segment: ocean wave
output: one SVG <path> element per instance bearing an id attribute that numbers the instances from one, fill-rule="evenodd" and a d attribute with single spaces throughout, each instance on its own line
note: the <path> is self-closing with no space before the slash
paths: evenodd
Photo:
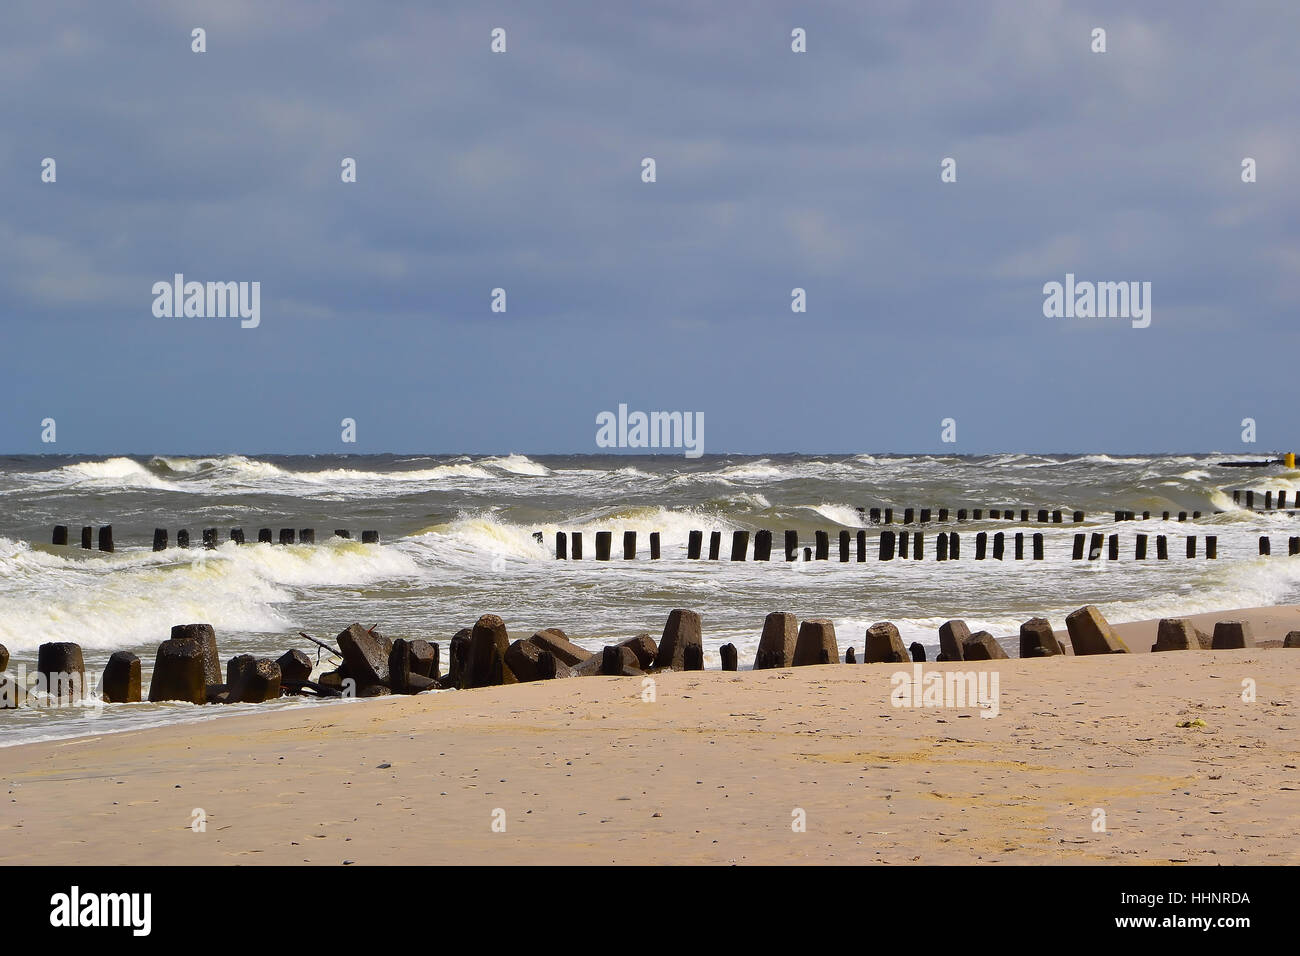
<path id="1" fill-rule="evenodd" d="M 296 598 L 298 588 L 357 587 L 419 576 L 421 568 L 410 556 L 395 548 L 379 548 L 337 538 L 315 546 L 237 545 L 230 541 L 213 550 L 172 549 L 162 552 L 127 552 L 87 557 L 75 552 L 65 556 L 0 537 L 0 595 L 7 611 L 0 619 L 0 641 L 12 650 L 31 650 L 48 641 L 73 641 L 92 649 L 114 649 L 155 643 L 167 637 L 173 624 L 184 621 L 204 621 L 223 631 L 261 632 L 284 630 L 293 623 L 281 610 Z"/>

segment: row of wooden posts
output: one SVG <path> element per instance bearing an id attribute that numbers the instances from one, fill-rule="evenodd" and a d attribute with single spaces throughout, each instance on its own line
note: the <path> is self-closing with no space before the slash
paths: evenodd
<path id="1" fill-rule="evenodd" d="M 315 529 L 296 529 L 279 529 L 279 544 L 315 544 Z M 98 550 L 105 552 L 114 552 L 113 525 L 98 528 Z M 221 543 L 220 529 L 208 528 L 201 531 L 203 548 L 214 549 Z M 155 528 L 152 551 L 165 551 L 169 545 L 169 534 L 166 528 Z M 53 528 L 52 545 L 67 546 L 69 538 L 69 527 L 64 525 L 58 525 Z M 81 529 L 81 548 L 89 550 L 93 548 L 94 527 L 84 525 Z M 176 532 L 176 546 L 187 549 L 190 545 L 189 530 L 181 529 Z M 362 532 L 362 542 L 368 544 L 380 544 L 380 539 L 378 531 L 368 530 Z M 258 531 L 258 543 L 274 543 L 273 529 L 263 528 Z M 240 528 L 230 528 L 229 540 L 241 545 L 245 543 L 244 531 Z M 334 535 L 341 538 L 350 539 L 353 533 L 346 529 L 335 529 Z"/>
<path id="2" fill-rule="evenodd" d="M 949 509 L 876 507 L 870 508 L 858 507 L 857 511 L 863 521 L 872 525 L 894 523 L 896 511 L 901 511 L 903 525 L 913 524 L 946 523 L 953 512 Z M 1010 509 L 957 509 L 955 513 L 957 522 L 987 520 L 994 521 L 1001 520 L 1016 521 L 1016 510 Z M 1064 523 L 1065 512 L 1061 510 L 1036 509 L 1036 523 Z M 1115 510 L 1114 521 L 1138 520 L 1136 510 Z M 1031 509 L 1023 508 L 1019 510 L 1019 522 L 1025 524 L 1032 523 Z M 1071 522 L 1082 523 L 1086 516 L 1084 511 L 1076 510 L 1071 513 Z M 1188 511 L 1179 511 L 1176 519 L 1182 523 L 1189 519 Z M 1170 520 L 1174 513 L 1165 510 L 1161 514 L 1162 520 Z M 1151 519 L 1152 511 L 1142 511 L 1141 520 Z M 1200 519 L 1202 512 L 1194 510 L 1189 516 L 1193 519 Z"/>
<path id="3" fill-rule="evenodd" d="M 1232 490 L 1234 504 L 1243 505 L 1247 510 L 1287 511 L 1289 516 L 1295 516 L 1295 510 L 1288 511 L 1287 497 L 1289 491 L 1279 490 L 1276 494 L 1276 508 L 1274 502 L 1274 492 L 1270 491 L 1259 493 L 1252 490 Z M 1292 508 L 1300 508 L 1300 491 L 1297 491 L 1292 499 Z M 1262 495 L 1263 508 L 1256 508 L 1257 494 Z"/>
<path id="4" fill-rule="evenodd" d="M 878 560 L 925 558 L 925 538 L 922 532 L 884 531 L 878 536 Z M 1025 560 L 1027 535 L 979 532 L 975 536 L 974 559 L 1005 560 L 1009 536 L 1013 560 Z M 1105 549 L 1109 560 L 1120 559 L 1119 534 L 1075 533 L 1071 560 L 1098 560 Z M 867 561 L 868 543 L 866 530 L 839 531 L 838 560 L 847 564 L 855 554 L 857 563 Z M 583 532 L 560 532 L 555 535 L 555 553 L 557 560 L 583 559 Z M 934 539 L 935 560 L 960 560 L 961 539 L 957 531 L 937 534 Z M 1217 535 L 1205 535 L 1202 544 L 1196 534 L 1185 537 L 1185 557 L 1194 559 L 1203 551 L 1205 559 L 1217 559 Z M 825 531 L 815 531 L 815 548 L 803 547 L 803 560 L 830 561 L 830 534 Z M 750 532 L 745 530 L 732 531 L 730 561 L 751 560 Z M 773 532 L 762 530 L 753 533 L 752 561 L 771 561 Z M 609 531 L 595 532 L 595 560 L 610 561 L 614 534 Z M 784 559 L 790 563 L 800 559 L 799 535 L 795 530 L 784 531 Z M 704 555 L 703 531 L 688 533 L 687 558 L 700 560 Z M 630 561 L 637 557 L 637 531 L 624 531 L 622 557 Z M 709 536 L 707 560 L 721 559 L 723 532 L 714 530 Z M 1147 560 L 1150 535 L 1137 533 L 1134 542 L 1134 559 Z M 1029 537 L 1032 560 L 1044 560 L 1044 535 L 1040 532 Z M 1160 561 L 1169 559 L 1169 536 L 1155 535 L 1155 558 Z M 651 560 L 661 557 L 660 532 L 649 534 Z M 1259 555 L 1272 554 L 1270 536 L 1259 536 Z M 1288 555 L 1300 555 L 1300 535 L 1288 538 Z M 543 532 L 533 533 L 539 543 L 543 541 Z"/>
<path id="5" fill-rule="evenodd" d="M 957 522 L 989 520 L 993 521 L 1002 520 L 1015 521 L 1017 512 L 1013 509 L 976 509 L 924 508 L 907 507 L 899 509 L 883 507 L 860 507 L 856 509 L 861 519 L 873 525 L 894 523 L 895 512 L 901 512 L 901 523 L 906 525 L 915 523 L 928 524 L 933 522 L 946 523 L 954 513 Z M 1065 514 L 1062 510 L 1036 509 L 1037 523 L 1063 523 Z M 1076 509 L 1071 515 L 1072 522 L 1079 523 L 1085 521 L 1085 512 Z M 1021 523 L 1030 523 L 1031 510 L 1023 507 L 1019 512 Z"/>

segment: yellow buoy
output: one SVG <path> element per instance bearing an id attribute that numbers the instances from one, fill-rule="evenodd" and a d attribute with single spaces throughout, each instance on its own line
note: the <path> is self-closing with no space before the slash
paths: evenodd
<path id="1" fill-rule="evenodd" d="M 1296 457 L 1295 453 L 1285 453 L 1284 460 L 1285 466 L 1289 469 L 1295 469 L 1296 465 Z"/>

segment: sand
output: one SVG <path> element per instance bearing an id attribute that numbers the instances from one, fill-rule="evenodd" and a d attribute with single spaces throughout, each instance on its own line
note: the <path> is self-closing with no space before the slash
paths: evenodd
<path id="1" fill-rule="evenodd" d="M 625 864 L 1296 863 L 1300 853 L 1293 825 L 1300 811 L 1300 650 L 1250 649 L 925 665 L 926 672 L 981 668 L 999 679 L 999 716 L 985 719 L 974 709 L 892 707 L 890 677 L 911 665 L 835 665 L 752 672 L 665 673 L 654 679 L 654 701 L 643 700 L 643 679 L 598 677 L 329 705 L 0 749 L 5 808 L 0 817 L 0 862 L 94 864 Z M 1298 608 L 1271 608 L 1279 626 L 1290 630 Z M 1256 682 L 1256 699 L 1242 701 L 1245 680 Z M 1246 612 L 1221 612 L 1213 619 L 1238 619 Z M 207 825 L 192 828 L 196 808 Z"/>

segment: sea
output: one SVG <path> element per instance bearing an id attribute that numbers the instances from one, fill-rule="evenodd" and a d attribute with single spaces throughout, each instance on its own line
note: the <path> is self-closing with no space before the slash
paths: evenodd
<path id="1" fill-rule="evenodd" d="M 12 655 L 8 671 L 34 670 L 39 644 L 67 640 L 81 645 L 92 681 L 113 651 L 130 649 L 142 659 L 146 685 L 158 646 L 175 624 L 203 622 L 215 626 L 223 661 L 241 652 L 273 658 L 296 647 L 330 670 L 330 655 L 298 635 L 303 631 L 331 644 L 354 621 L 390 636 L 440 642 L 444 669 L 449 638 L 487 612 L 502 616 L 514 641 L 553 626 L 592 651 L 645 630 L 658 639 L 670 610 L 690 607 L 703 617 L 706 668 L 718 668 L 720 646 L 734 643 L 743 669 L 752 663 L 765 615 L 775 610 L 834 621 L 841 651 L 862 647 L 865 628 L 888 620 L 935 655 L 938 625 L 953 617 L 1006 638 L 1032 615 L 1063 628 L 1067 612 L 1094 603 L 1113 623 L 1300 600 L 1300 563 L 1286 554 L 1297 519 L 1236 506 L 1234 490 L 1300 493 L 1300 471 L 1220 468 L 1224 454 L 910 456 L 869 454 L 652 456 L 497 455 L 0 457 L 0 641 Z M 138 704 L 30 706 L 0 712 L 0 746 L 247 712 L 254 705 Z M 905 508 L 930 510 L 922 558 L 877 559 L 881 531 L 901 531 Z M 1072 560 L 1073 537 L 1078 532 L 1120 534 L 1121 559 Z M 773 531 L 772 560 L 730 559 L 733 530 Z M 260 528 L 315 529 L 315 544 L 256 544 Z M 867 530 L 868 561 L 839 562 L 839 532 Z M 80 528 L 113 525 L 115 552 L 81 549 Z M 556 560 L 555 532 L 583 533 L 583 560 Z M 960 560 L 937 561 L 934 535 L 941 531 L 961 532 Z M 830 533 L 830 561 L 802 560 L 817 531 Z M 260 708 L 364 706 L 285 698 Z M 594 560 L 597 531 L 613 532 L 612 560 Z M 785 560 L 784 532 L 799 533 L 799 561 Z M 688 535 L 703 532 L 705 558 L 687 558 Z M 870 508 L 894 509 L 890 528 L 870 523 Z M 1147 561 L 1133 559 L 1137 533 L 1151 535 Z M 1045 560 L 1030 560 L 1032 533 L 1044 534 Z M 1063 510 L 1063 523 L 1037 523 L 1038 509 Z M 723 533 L 720 560 L 706 557 L 712 531 Z M 1025 534 L 1026 560 L 1013 560 L 1012 534 Z M 69 526 L 69 546 L 51 545 L 54 525 Z M 990 535 L 988 557 L 975 561 L 975 536 Z M 154 528 L 168 529 L 169 548 L 152 551 Z M 1007 534 L 1003 560 L 992 559 L 992 535 Z M 625 531 L 637 532 L 637 555 L 623 558 Z M 202 548 L 204 528 L 219 528 L 219 547 Z M 1169 536 L 1169 560 L 1155 559 L 1158 534 Z M 660 533 L 661 558 L 649 559 L 649 533 Z M 1205 535 L 1217 536 L 1218 559 L 1205 559 Z M 955 521 L 960 508 L 985 512 L 980 520 Z M 1198 535 L 1197 558 L 1186 558 L 1185 536 Z M 1272 536 L 1273 555 L 1258 555 L 1259 536 Z M 1139 520 L 1115 523 L 1115 510 L 1135 511 Z M 176 547 L 179 529 L 189 530 L 191 547 Z M 366 529 L 379 532 L 379 545 L 361 543 Z M 228 540 L 231 528 L 243 529 L 247 544 Z M 933 523 L 940 507 L 951 510 L 947 524 Z"/>

